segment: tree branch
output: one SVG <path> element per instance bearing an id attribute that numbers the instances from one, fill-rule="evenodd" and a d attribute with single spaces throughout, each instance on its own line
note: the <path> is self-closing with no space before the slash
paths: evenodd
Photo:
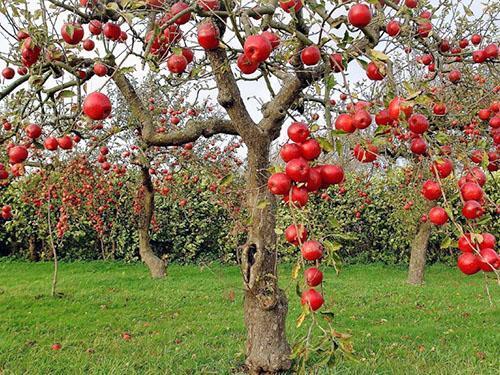
<path id="1" fill-rule="evenodd" d="M 181 130 L 167 133 L 156 133 L 148 142 L 149 145 L 158 146 L 169 146 L 180 145 L 195 141 L 201 137 L 209 138 L 214 135 L 221 134 L 234 135 L 238 135 L 230 120 L 218 119 L 208 119 L 204 120 L 191 120 L 187 122 L 186 127 Z"/>
<path id="2" fill-rule="evenodd" d="M 225 50 L 221 48 L 206 52 L 210 62 L 217 85 L 218 91 L 218 102 L 226 111 L 233 123 L 234 128 L 243 139 L 244 143 L 250 142 L 261 134 L 251 117 L 243 101 L 234 75 L 231 70 L 230 64 Z"/>

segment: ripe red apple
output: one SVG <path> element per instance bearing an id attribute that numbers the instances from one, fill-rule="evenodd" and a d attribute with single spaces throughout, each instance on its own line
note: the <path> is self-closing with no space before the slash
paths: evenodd
<path id="1" fill-rule="evenodd" d="M 132 336 L 130 333 L 126 332 L 125 332 L 124 333 L 123 332 L 121 336 L 124 340 L 128 341 L 131 340 Z"/>
<path id="2" fill-rule="evenodd" d="M 57 343 L 53 343 L 55 344 L 52 344 L 51 349 L 55 351 L 57 351 L 61 349 L 62 348 L 61 344 Z"/>
<path id="3" fill-rule="evenodd" d="M 309 165 L 306 159 L 301 157 L 294 159 L 290 160 L 286 165 L 285 169 L 286 173 L 293 181 L 298 182 L 306 182 L 308 178 L 309 172 Z"/>
<path id="4" fill-rule="evenodd" d="M 303 242 L 307 240 L 308 234 L 308 233 L 305 227 L 301 224 L 295 225 L 296 224 L 291 224 L 290 226 L 286 228 L 285 233 L 284 231 L 286 241 L 294 245 L 298 245 L 300 239 L 300 243 L 305 243 Z"/>
<path id="5" fill-rule="evenodd" d="M 259 67 L 259 63 L 255 63 L 250 60 L 245 54 L 241 54 L 237 59 L 237 65 L 240 70 L 245 74 L 251 74 L 255 72 L 258 68 Z"/>
<path id="6" fill-rule="evenodd" d="M 383 109 L 375 115 L 375 121 L 377 125 L 389 125 L 392 121 L 391 117 L 389 116 L 389 112 L 387 109 Z"/>
<path id="7" fill-rule="evenodd" d="M 376 81 L 383 80 L 385 76 L 385 71 L 381 71 L 378 66 L 374 62 L 370 62 L 367 66 L 366 72 L 368 79 Z"/>
<path id="8" fill-rule="evenodd" d="M 281 157 L 284 162 L 289 162 L 290 160 L 298 158 L 302 156 L 302 149 L 300 145 L 293 143 L 288 143 L 290 144 L 286 144 L 281 148 L 280 155 Z"/>
<path id="9" fill-rule="evenodd" d="M 329 59 L 332 70 L 336 73 L 340 72 L 344 70 L 343 59 L 341 54 L 339 53 L 335 53 L 331 54 Z"/>
<path id="10" fill-rule="evenodd" d="M 475 248 L 476 250 L 477 248 L 477 244 L 476 246 L 472 239 L 471 233 L 464 233 L 464 235 L 460 236 L 458 240 L 458 247 L 462 252 L 466 253 L 473 253 Z"/>
<path id="11" fill-rule="evenodd" d="M 299 12 L 303 5 L 301 0 L 279 0 L 279 4 L 282 9 L 286 12 L 289 13 L 293 10 L 294 14 L 295 13 Z"/>
<path id="12" fill-rule="evenodd" d="M 429 22 L 422 22 L 418 24 L 417 28 L 417 32 L 420 37 L 424 38 L 428 37 L 430 33 L 432 30 L 432 24 Z"/>
<path id="13" fill-rule="evenodd" d="M 269 40 L 265 37 L 261 35 L 251 35 L 245 40 L 244 47 L 244 53 L 252 62 L 256 63 L 260 63 L 266 60 L 270 55 L 272 51 L 272 46 Z"/>
<path id="14" fill-rule="evenodd" d="M 461 72 L 457 70 L 453 70 L 448 74 L 448 78 L 452 83 L 456 83 L 460 81 L 461 79 Z"/>
<path id="15" fill-rule="evenodd" d="M 467 182 L 461 186 L 461 194 L 464 201 L 475 200 L 480 202 L 483 197 L 483 191 L 481 187 L 477 183 L 473 182 Z"/>
<path id="16" fill-rule="evenodd" d="M 314 267 L 310 267 L 304 271 L 304 275 L 306 282 L 308 286 L 313 287 L 317 286 L 322 283 L 323 279 L 323 274 L 318 268 Z"/>
<path id="17" fill-rule="evenodd" d="M 184 72 L 188 64 L 187 60 L 182 54 L 178 55 L 177 54 L 173 54 L 168 58 L 167 62 L 167 66 L 170 72 L 180 74 Z"/>
<path id="18" fill-rule="evenodd" d="M 72 149 L 73 145 L 72 138 L 67 135 L 62 136 L 64 137 L 57 138 L 57 140 L 58 144 L 61 149 L 68 150 Z"/>
<path id="19" fill-rule="evenodd" d="M 310 134 L 310 131 L 307 125 L 307 124 L 299 122 L 294 122 L 288 127 L 287 131 L 288 137 L 293 141 L 297 143 L 301 143 L 306 141 Z"/>
<path id="20" fill-rule="evenodd" d="M 318 142 L 314 139 L 308 139 L 300 145 L 302 152 L 302 156 L 307 160 L 313 160 L 317 158 L 321 153 L 321 148 Z"/>
<path id="21" fill-rule="evenodd" d="M 349 23 L 355 27 L 359 28 L 363 28 L 367 26 L 371 21 L 372 17 L 370 9 L 366 4 L 356 4 L 352 6 L 348 12 L 348 19 Z"/>
<path id="22" fill-rule="evenodd" d="M 108 39 L 115 41 L 119 40 L 121 35 L 121 29 L 119 25 L 113 22 L 108 22 L 104 25 L 103 30 L 103 35 Z"/>
<path id="23" fill-rule="evenodd" d="M 486 109 L 482 109 L 478 111 L 478 116 L 481 120 L 486 121 L 490 118 L 491 114 L 491 112 L 487 107 Z"/>
<path id="24" fill-rule="evenodd" d="M 103 120 L 107 118 L 110 114 L 112 109 L 111 103 L 109 99 L 106 95 L 99 92 L 93 92 L 86 97 L 83 104 L 83 113 L 93 120 Z"/>
<path id="25" fill-rule="evenodd" d="M 475 50 L 477 51 L 473 51 L 472 56 L 474 62 L 477 63 L 483 63 L 488 57 L 485 51 L 483 50 Z"/>
<path id="26" fill-rule="evenodd" d="M 439 199 L 441 197 L 442 193 L 439 183 L 436 182 L 431 180 L 427 180 L 423 185 L 421 192 L 423 196 L 427 199 L 432 201 L 433 200 Z"/>
<path id="27" fill-rule="evenodd" d="M 8 150 L 8 154 L 10 163 L 15 164 L 21 163 L 25 161 L 28 157 L 28 152 L 25 146 L 13 146 Z"/>
<path id="28" fill-rule="evenodd" d="M 35 139 L 40 137 L 42 132 L 42 130 L 40 126 L 36 124 L 29 124 L 25 129 L 25 131 L 28 137 L 32 139 Z"/>
<path id="29" fill-rule="evenodd" d="M 484 209 L 480 203 L 474 200 L 470 200 L 465 202 L 463 207 L 462 210 L 462 215 L 466 218 L 470 220 L 473 220 L 480 217 L 484 214 Z"/>
<path id="30" fill-rule="evenodd" d="M 326 184 L 326 186 L 334 184 L 338 184 L 342 182 L 344 179 L 344 172 L 341 166 L 326 164 L 328 165 L 323 165 L 321 168 L 321 179 L 323 184 Z"/>
<path id="31" fill-rule="evenodd" d="M 400 25 L 398 21 L 392 20 L 393 21 L 389 21 L 386 26 L 386 31 L 388 35 L 393 37 L 398 35 L 399 34 L 401 29 Z"/>
<path id="32" fill-rule="evenodd" d="M 102 63 L 95 63 L 93 69 L 94 72 L 97 76 L 102 77 L 108 74 L 108 70 L 107 66 Z"/>
<path id="33" fill-rule="evenodd" d="M 15 72 L 13 68 L 9 67 L 7 67 L 2 70 L 2 75 L 6 80 L 10 80 L 11 79 L 15 76 Z"/>
<path id="34" fill-rule="evenodd" d="M 337 118 L 335 122 L 335 128 L 338 130 L 342 130 L 348 133 L 353 133 L 356 129 L 356 128 L 353 122 L 353 118 L 348 114 L 343 113 L 345 114 L 340 114 Z"/>
<path id="35" fill-rule="evenodd" d="M 372 122 L 372 118 L 369 112 L 363 109 L 361 109 L 356 111 L 352 117 L 352 123 L 356 129 L 364 129 L 370 126 L 371 122 Z"/>
<path id="36" fill-rule="evenodd" d="M 174 17 L 186 9 L 189 8 L 189 5 L 182 1 L 180 1 L 173 4 L 170 9 L 170 14 Z M 175 23 L 179 25 L 181 25 L 185 24 L 189 21 L 191 17 L 191 13 L 189 12 L 182 16 L 177 19 L 176 19 Z"/>
<path id="37" fill-rule="evenodd" d="M 323 254 L 323 247 L 320 242 L 312 240 L 311 240 L 304 242 L 301 248 L 301 253 L 305 260 L 312 261 L 313 261 L 317 260 L 321 258 Z"/>
<path id="38" fill-rule="evenodd" d="M 307 204 L 308 200 L 308 192 L 306 188 L 302 187 L 292 186 L 291 188 L 291 192 L 289 195 L 285 195 L 285 202 L 287 202 L 287 204 L 290 199 L 296 207 L 301 208 L 305 206 Z"/>
<path id="39" fill-rule="evenodd" d="M 481 249 L 490 248 L 494 249 L 496 240 L 495 241 L 495 236 L 490 233 L 482 233 L 482 240 L 479 244 L 479 248 Z"/>
<path id="40" fill-rule="evenodd" d="M 486 182 L 486 176 L 482 170 L 478 167 L 475 167 L 471 169 L 471 170 L 465 177 L 465 181 L 468 182 L 475 182 L 479 184 L 480 186 L 484 186 Z"/>
<path id="41" fill-rule="evenodd" d="M 289 191 L 292 183 L 290 178 L 284 173 L 276 173 L 271 175 L 268 181 L 268 187 L 271 192 L 276 195 L 286 195 Z"/>
<path id="42" fill-rule="evenodd" d="M 279 36 L 274 33 L 270 31 L 264 31 L 261 35 L 267 39 L 271 44 L 273 50 L 277 48 L 280 44 L 280 40 Z"/>
<path id="43" fill-rule="evenodd" d="M 219 29 L 210 21 L 201 23 L 198 27 L 198 31 L 197 34 L 198 42 L 203 49 L 209 50 L 217 48 L 219 45 Z"/>
<path id="44" fill-rule="evenodd" d="M 433 112 L 435 115 L 442 116 L 446 114 L 447 112 L 447 108 L 445 103 L 435 103 L 433 107 Z"/>
<path id="45" fill-rule="evenodd" d="M 484 50 L 488 58 L 492 59 L 496 59 L 497 58 L 499 53 L 497 44 L 493 43 L 492 43 L 487 46 L 486 46 Z"/>
<path id="46" fill-rule="evenodd" d="M 415 154 L 418 155 L 422 155 L 426 153 L 427 151 L 427 144 L 423 138 L 419 137 L 415 137 L 411 142 L 410 146 L 410 150 Z"/>
<path id="47" fill-rule="evenodd" d="M 95 47 L 95 43 L 94 41 L 90 39 L 85 39 L 82 44 L 83 48 L 87 51 L 92 51 Z"/>
<path id="48" fill-rule="evenodd" d="M 301 61 L 302 61 L 304 65 L 309 65 L 307 66 L 316 65 L 321 59 L 321 53 L 319 47 L 315 45 L 310 45 L 312 46 L 305 47 L 301 52 Z"/>
<path id="49" fill-rule="evenodd" d="M 182 54 L 186 59 L 189 65 L 193 60 L 194 58 L 194 52 L 189 48 L 182 48 Z"/>
<path id="50" fill-rule="evenodd" d="M 58 146 L 59 146 L 56 138 L 54 137 L 49 137 L 45 139 L 44 144 L 45 149 L 50 150 L 48 151 L 53 151 L 57 150 Z"/>
<path id="51" fill-rule="evenodd" d="M 353 150 L 353 153 L 357 160 L 364 163 L 368 163 L 372 162 L 376 160 L 378 155 L 378 148 L 374 145 L 369 143 L 364 147 L 359 144 L 356 144 Z"/>
<path id="52" fill-rule="evenodd" d="M 485 248 L 481 250 L 480 251 L 480 269 L 486 272 L 491 272 L 495 270 L 498 266 L 498 256 L 496 252 L 492 249 L 490 248 Z"/>
<path id="53" fill-rule="evenodd" d="M 412 9 L 417 7 L 418 3 L 418 0 L 405 0 L 405 4 L 408 8 L 412 8 Z"/>
<path id="54" fill-rule="evenodd" d="M 91 20 L 89 23 L 89 30 L 91 34 L 96 35 L 96 36 L 101 34 L 102 32 L 102 23 L 98 20 Z"/>
<path id="55" fill-rule="evenodd" d="M 413 114 L 408 120 L 409 128 L 413 133 L 418 134 L 422 134 L 426 132 L 429 128 L 429 122 L 427 118 L 423 115 L 421 114 Z"/>
<path id="56" fill-rule="evenodd" d="M 452 173 L 453 169 L 453 163 L 448 159 L 440 159 L 435 161 L 434 161 L 430 168 L 432 173 L 436 174 L 436 169 L 437 171 L 437 176 L 438 174 L 440 178 L 445 178 L 449 176 Z"/>
<path id="57" fill-rule="evenodd" d="M 471 253 L 467 252 L 462 254 L 458 257 L 457 264 L 458 268 L 465 274 L 470 275 L 477 273 L 480 269 L 481 263 L 479 257 Z"/>
<path id="58" fill-rule="evenodd" d="M 83 28 L 80 24 L 76 23 L 64 23 L 61 29 L 61 35 L 65 42 L 71 45 L 77 45 L 82 40 L 84 36 L 84 32 Z"/>
<path id="59" fill-rule="evenodd" d="M 220 8 L 220 4 L 219 0 L 198 0 L 197 2 L 199 6 L 203 9 L 207 11 L 213 10 L 217 10 Z"/>
<path id="60" fill-rule="evenodd" d="M 429 220 L 434 224 L 440 226 L 445 224 L 448 220 L 448 215 L 444 209 L 441 207 L 437 206 L 432 208 L 431 209 L 429 213 Z"/>
<path id="61" fill-rule="evenodd" d="M 314 289 L 310 288 L 312 289 L 307 290 L 302 293 L 301 300 L 301 304 L 303 305 L 307 304 L 312 311 L 316 311 L 317 310 L 323 305 L 324 301 L 324 300 L 321 294 Z"/>
<path id="62" fill-rule="evenodd" d="M 309 175 L 306 184 L 306 189 L 310 192 L 315 192 L 319 190 L 322 185 L 321 173 L 319 168 L 315 167 L 314 168 L 310 168 L 309 173 Z"/>

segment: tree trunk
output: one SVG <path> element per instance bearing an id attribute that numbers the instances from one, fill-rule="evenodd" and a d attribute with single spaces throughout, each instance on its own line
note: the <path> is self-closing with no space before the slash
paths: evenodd
<path id="1" fill-rule="evenodd" d="M 411 248 L 410 262 L 407 283 L 415 285 L 419 285 L 423 284 L 424 280 L 424 274 L 426 259 L 426 254 L 430 235 L 432 226 L 430 222 L 428 221 L 419 224 L 418 231 L 412 243 Z"/>
<path id="2" fill-rule="evenodd" d="M 244 247 L 242 257 L 242 269 L 245 287 L 245 300 L 244 304 L 247 339 L 246 348 L 247 352 L 246 364 L 251 374 L 271 374 L 288 370 L 291 364 L 290 357 L 290 349 L 286 337 L 285 326 L 288 307 L 286 295 L 278 286 L 277 279 L 277 258 L 275 224 L 276 201 L 273 195 L 269 193 L 267 186 L 269 159 L 269 142 L 261 139 L 253 144 L 249 144 L 248 158 L 247 185 L 249 191 L 248 204 L 248 209 L 251 219 L 247 243 Z M 259 202 L 269 202 L 263 205 Z"/>
<path id="3" fill-rule="evenodd" d="M 148 267 L 153 278 L 164 278 L 166 275 L 166 262 L 155 255 L 151 247 L 150 240 L 150 226 L 154 210 L 154 190 L 149 171 L 147 167 L 141 167 L 142 177 L 142 190 L 143 204 L 141 216 L 139 219 L 138 233 L 139 237 L 139 252 L 142 260 Z"/>
<path id="4" fill-rule="evenodd" d="M 39 261 L 39 254 L 37 250 L 38 240 L 37 242 L 36 236 L 30 236 L 28 240 L 28 245 L 29 257 L 30 261 L 36 262 Z"/>

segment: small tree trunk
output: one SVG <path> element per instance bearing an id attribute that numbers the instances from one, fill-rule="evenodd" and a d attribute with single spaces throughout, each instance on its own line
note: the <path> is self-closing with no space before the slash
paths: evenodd
<path id="1" fill-rule="evenodd" d="M 428 221 L 419 224 L 418 231 L 412 243 L 411 248 L 410 262 L 407 283 L 415 285 L 419 285 L 423 284 L 424 280 L 424 274 L 426 259 L 426 255 L 428 244 L 429 239 L 431 232 L 432 224 Z"/>
<path id="2" fill-rule="evenodd" d="M 28 242 L 29 259 L 34 262 L 37 262 L 39 259 L 39 255 L 37 249 L 37 242 L 36 236 L 30 236 Z"/>
<path id="3" fill-rule="evenodd" d="M 142 174 L 143 202 L 142 213 L 139 222 L 138 230 L 139 238 L 139 252 L 142 260 L 148 267 L 153 278 L 164 278 L 166 275 L 166 262 L 155 255 L 151 247 L 150 240 L 150 226 L 154 210 L 154 190 L 149 171 L 147 167 L 142 167 L 141 170 Z"/>
<path id="4" fill-rule="evenodd" d="M 242 257 L 242 270 L 245 287 L 245 299 L 244 306 L 247 331 L 247 341 L 246 345 L 247 353 L 246 364 L 251 374 L 272 374 L 288 370 L 291 364 L 290 357 L 290 349 L 286 337 L 285 325 L 288 308 L 286 295 L 277 285 L 277 258 L 275 226 L 275 217 L 276 205 L 274 196 L 268 192 L 267 186 L 269 159 L 269 142 L 260 140 L 254 144 L 249 145 L 248 158 L 247 184 L 249 192 L 248 207 L 251 219 L 247 243 L 244 247 Z M 265 206 L 259 202 L 268 202 Z"/>

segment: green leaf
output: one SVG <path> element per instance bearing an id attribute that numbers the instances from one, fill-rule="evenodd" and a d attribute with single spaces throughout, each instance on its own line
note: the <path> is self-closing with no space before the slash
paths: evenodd
<path id="1" fill-rule="evenodd" d="M 227 186 L 232 183 L 234 179 L 234 175 L 231 173 L 222 178 L 219 183 L 220 186 Z"/>
<path id="2" fill-rule="evenodd" d="M 269 205 L 269 201 L 265 199 L 260 201 L 257 204 L 257 208 L 259 209 L 263 209 Z"/>
<path id="3" fill-rule="evenodd" d="M 58 99 L 69 98 L 74 97 L 75 95 L 75 93 L 73 91 L 69 90 L 62 90 L 64 91 L 60 91 L 57 96 Z"/>
<path id="4" fill-rule="evenodd" d="M 342 248 L 342 244 L 341 244 L 337 242 L 333 242 L 326 240 L 323 243 L 327 249 L 329 253 L 331 253 L 336 252 Z"/>
<path id="5" fill-rule="evenodd" d="M 374 58 L 378 60 L 385 61 L 389 60 L 389 57 L 384 53 L 380 51 L 372 50 L 370 51 L 370 55 Z"/>
<path id="6" fill-rule="evenodd" d="M 452 239 L 449 237 L 447 237 L 441 242 L 440 247 L 442 249 L 446 249 L 450 247 L 452 243 Z"/>
<path id="7" fill-rule="evenodd" d="M 342 136 L 348 134 L 350 134 L 342 130 L 336 129 L 334 130 L 333 130 L 329 133 L 333 136 Z"/>
<path id="8" fill-rule="evenodd" d="M 441 145 L 449 143 L 449 139 L 448 135 L 442 132 L 438 132 L 435 137 L 436 139 Z"/>
<path id="9" fill-rule="evenodd" d="M 136 71 L 136 68 L 134 67 L 123 67 L 119 69 L 119 72 L 123 74 L 128 74 L 132 73 Z"/>
<path id="10" fill-rule="evenodd" d="M 317 137 L 316 139 L 318 142 L 321 148 L 326 152 L 332 152 L 334 149 L 333 145 L 330 142 L 330 141 L 323 137 Z"/>

